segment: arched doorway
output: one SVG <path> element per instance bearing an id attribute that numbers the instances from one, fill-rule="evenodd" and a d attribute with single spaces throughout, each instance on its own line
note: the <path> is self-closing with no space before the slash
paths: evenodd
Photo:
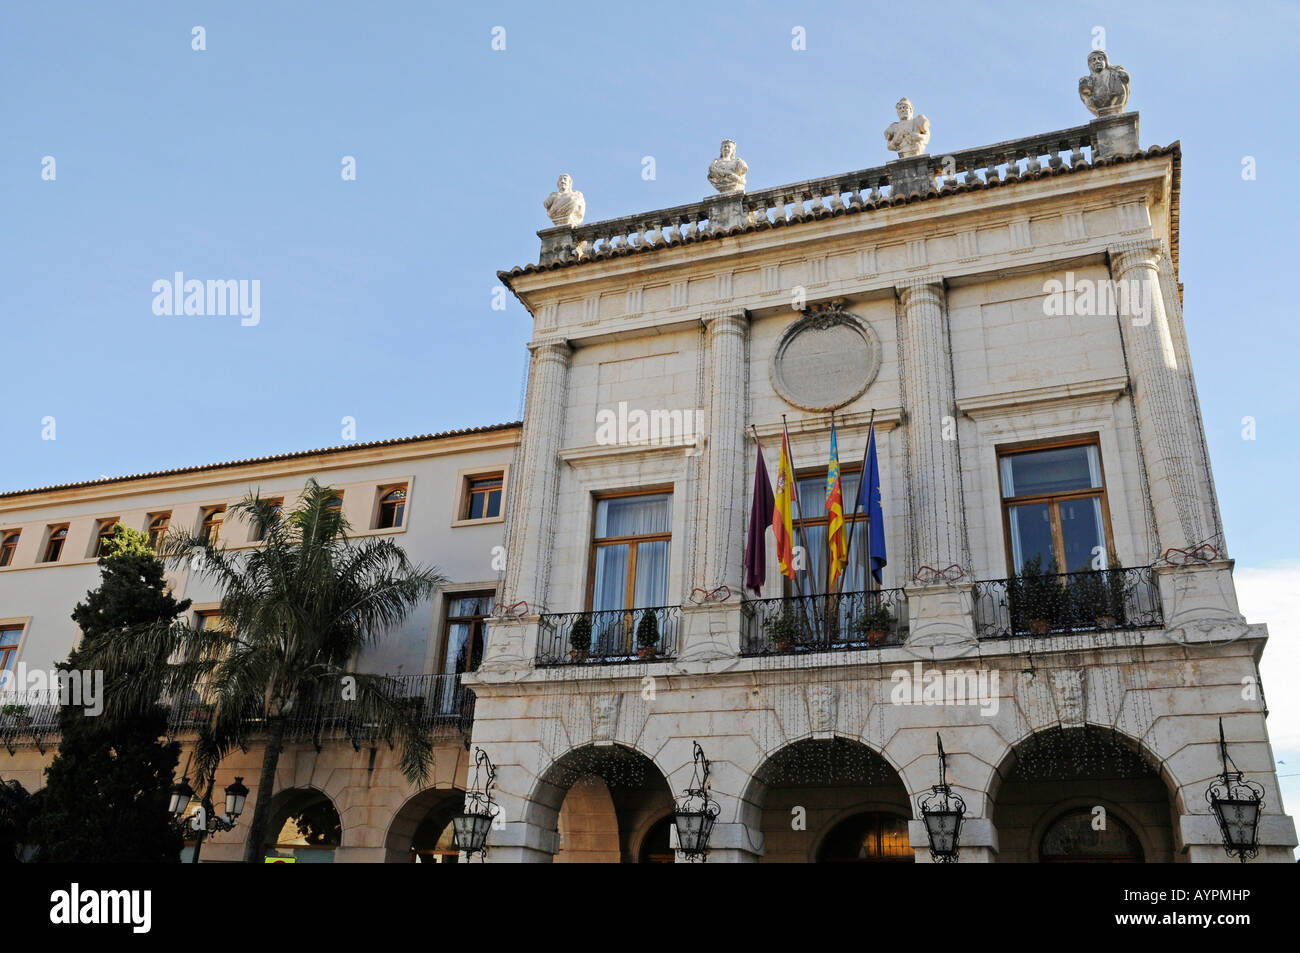
<path id="1" fill-rule="evenodd" d="M 635 832 L 645 829 L 650 820 L 672 814 L 674 803 L 668 784 L 656 765 L 645 755 L 621 745 L 589 745 L 572 750 L 559 759 L 539 778 L 528 808 L 532 822 L 543 829 L 556 830 L 558 846 L 554 862 L 636 862 L 644 853 L 641 846 L 633 843 Z"/>
<path id="2" fill-rule="evenodd" d="M 385 863 L 457 863 L 461 860 L 459 852 L 452 846 L 452 818 L 463 810 L 466 792 L 453 788 L 431 788 L 420 792 L 409 799 L 395 815 L 385 838 Z"/>
<path id="3" fill-rule="evenodd" d="M 319 790 L 305 788 L 285 790 L 276 794 L 272 804 L 271 817 L 264 849 L 265 856 L 300 863 L 333 863 L 335 850 L 340 846 L 342 833 L 340 817 L 331 800 Z"/>
<path id="4" fill-rule="evenodd" d="M 1075 728 L 1056 727 L 1035 733 L 1009 751 L 994 777 L 990 792 L 993 822 L 999 837 L 998 862 L 1173 862 L 1175 812 L 1171 792 L 1153 758 L 1134 741 L 1111 729 L 1087 725 Z"/>
<path id="5" fill-rule="evenodd" d="M 909 818 L 901 814 L 879 811 L 871 811 L 853 815 L 835 825 L 823 840 L 818 850 L 816 859 L 818 863 L 871 862 L 892 862 L 915 863 L 915 854 L 910 845 L 908 826 Z"/>
<path id="6" fill-rule="evenodd" d="M 674 816 L 670 814 L 653 823 L 642 839 L 638 854 L 638 863 L 676 863 L 675 851 L 671 845 L 673 834 Z"/>
<path id="7" fill-rule="evenodd" d="M 1103 817 L 1093 809 L 1084 807 L 1067 811 L 1050 824 L 1039 841 L 1039 861 L 1047 863 L 1140 863 L 1144 861 L 1144 853 L 1136 835 L 1122 820 L 1112 814 Z"/>
<path id="8" fill-rule="evenodd" d="M 914 861 L 914 853 L 908 844 L 906 822 L 913 814 L 906 789 L 894 768 L 879 754 L 861 743 L 842 738 L 801 740 L 779 750 L 757 770 L 746 794 L 745 822 L 750 828 L 757 827 L 763 832 L 763 862 Z"/>

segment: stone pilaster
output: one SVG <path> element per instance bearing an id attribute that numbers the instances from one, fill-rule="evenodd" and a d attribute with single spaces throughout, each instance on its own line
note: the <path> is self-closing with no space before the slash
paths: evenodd
<path id="1" fill-rule="evenodd" d="M 903 315 L 905 392 L 908 457 L 912 565 L 906 567 L 905 577 L 925 584 L 934 581 L 927 572 L 917 576 L 924 566 L 940 572 L 954 564 L 969 572 L 964 514 L 961 507 L 960 464 L 956 435 L 955 403 L 945 295 L 941 280 L 932 277 L 913 280 L 896 286 Z"/>
<path id="2" fill-rule="evenodd" d="M 1159 270 L 1162 247 L 1157 241 L 1143 240 L 1110 247 L 1112 275 L 1117 284 L 1117 301 L 1130 304 L 1118 318 L 1129 364 L 1134 404 L 1141 433 L 1141 448 L 1149 482 L 1161 553 L 1171 548 L 1185 549 L 1203 542 L 1212 534 L 1202 493 L 1204 482 L 1195 467 L 1201 456 L 1198 444 L 1193 438 L 1193 401 L 1184 384 L 1185 377 L 1162 291 Z"/>
<path id="3" fill-rule="evenodd" d="M 503 601 L 507 606 L 526 601 L 532 614 L 544 611 L 548 590 L 559 474 L 559 452 L 564 429 L 568 375 L 571 350 L 566 341 L 533 345 L 526 416 L 523 429 L 524 446 L 518 475 L 512 474 L 511 479 L 520 481 L 521 490 L 509 540 Z"/>
<path id="4" fill-rule="evenodd" d="M 694 585 L 709 592 L 725 584 L 738 599 L 743 584 L 745 472 L 746 339 L 749 329 L 748 314 L 742 310 L 716 312 L 703 317 L 709 336 L 711 360 L 709 371 L 711 396 L 706 448 L 704 501 L 708 514 L 702 523 L 690 530 L 702 536 L 703 559 L 699 561 L 702 571 Z"/>

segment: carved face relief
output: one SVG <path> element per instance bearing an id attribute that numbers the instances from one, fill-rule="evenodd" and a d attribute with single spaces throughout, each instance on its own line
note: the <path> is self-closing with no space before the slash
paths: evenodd
<path id="1" fill-rule="evenodd" d="M 1052 690 L 1061 724 L 1066 727 L 1078 727 L 1084 725 L 1085 719 L 1084 674 L 1082 670 L 1063 670 L 1052 672 L 1051 678 Z"/>
<path id="2" fill-rule="evenodd" d="M 1090 69 L 1093 73 L 1097 73 L 1108 67 L 1108 59 L 1107 54 L 1103 51 L 1093 51 L 1088 56 L 1087 61 Z"/>
<path id="3" fill-rule="evenodd" d="M 836 727 L 838 701 L 836 689 L 828 685 L 817 685 L 807 688 L 807 699 L 811 729 L 816 734 L 833 733 Z"/>
<path id="4" fill-rule="evenodd" d="M 567 192 L 571 190 L 572 186 L 572 180 L 570 176 L 566 174 L 562 174 L 557 181 L 557 189 L 562 192 Z"/>
<path id="5" fill-rule="evenodd" d="M 905 98 L 896 105 L 897 114 L 900 120 L 907 120 L 911 119 L 914 113 L 914 108 L 910 101 Z"/>
<path id="6" fill-rule="evenodd" d="M 593 740 L 598 743 L 612 743 L 617 724 L 621 695 L 616 694 L 608 696 L 599 696 L 593 700 Z"/>

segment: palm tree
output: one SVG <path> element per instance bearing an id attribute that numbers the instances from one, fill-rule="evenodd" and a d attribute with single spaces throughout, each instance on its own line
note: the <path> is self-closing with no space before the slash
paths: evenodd
<path id="1" fill-rule="evenodd" d="M 354 705 L 361 723 L 373 726 L 383 741 L 401 746 L 400 769 L 414 783 L 425 780 L 432 761 L 432 743 L 414 708 L 389 678 L 352 671 L 358 652 L 376 642 L 446 581 L 435 569 L 410 564 L 403 550 L 389 539 L 351 540 L 333 490 L 311 479 L 292 512 L 280 513 L 278 506 L 252 494 L 230 509 L 266 532 L 261 546 L 232 552 L 215 546 L 202 534 L 174 533 L 167 538 L 162 553 L 176 565 L 187 563 L 200 576 L 214 580 L 221 590 L 220 626 L 200 629 L 181 623 L 155 627 L 142 635 L 103 646 L 100 662 L 108 671 L 127 669 L 151 659 L 153 667 L 164 666 L 168 694 L 175 699 L 199 691 L 212 703 L 210 722 L 200 730 L 194 753 L 198 792 L 209 791 L 221 760 L 235 747 L 245 745 L 252 726 L 261 724 L 266 743 L 244 853 L 245 863 L 260 860 L 269 822 L 274 779 L 293 709 L 329 698 Z M 128 692 L 115 701 L 123 707 L 157 702 Z M 114 700 L 109 699 L 104 714 L 113 716 Z"/>

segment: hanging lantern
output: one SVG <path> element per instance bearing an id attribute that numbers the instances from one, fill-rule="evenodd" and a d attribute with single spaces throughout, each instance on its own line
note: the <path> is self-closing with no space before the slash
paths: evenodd
<path id="1" fill-rule="evenodd" d="M 674 823 L 677 835 L 678 849 L 691 861 L 706 859 L 711 832 L 720 810 L 718 802 L 710 797 L 708 790 L 709 762 L 697 740 L 694 744 L 694 769 L 691 784 L 679 798 L 674 813 Z"/>
<path id="2" fill-rule="evenodd" d="M 495 768 L 484 750 L 476 747 L 474 780 L 472 788 L 466 795 L 465 810 L 453 818 L 453 844 L 456 849 L 467 853 L 467 860 L 477 853 L 485 857 L 487 836 L 498 810 L 491 797 L 491 789 L 495 781 Z M 480 776 L 485 779 L 480 787 Z"/>
<path id="3" fill-rule="evenodd" d="M 1264 802 L 1263 789 L 1258 783 L 1243 780 L 1243 772 L 1239 771 L 1228 756 L 1221 717 L 1219 721 L 1220 745 L 1223 773 L 1210 786 L 1205 795 L 1220 827 L 1227 855 L 1238 857 L 1242 863 L 1258 855 L 1258 823 Z"/>
<path id="4" fill-rule="evenodd" d="M 961 822 L 965 812 L 964 802 L 960 795 L 954 794 L 946 781 L 946 757 L 940 736 L 936 733 L 940 763 L 940 783 L 932 787 L 930 794 L 919 797 L 918 804 L 926 829 L 932 859 L 939 863 L 952 863 L 958 860 Z"/>

